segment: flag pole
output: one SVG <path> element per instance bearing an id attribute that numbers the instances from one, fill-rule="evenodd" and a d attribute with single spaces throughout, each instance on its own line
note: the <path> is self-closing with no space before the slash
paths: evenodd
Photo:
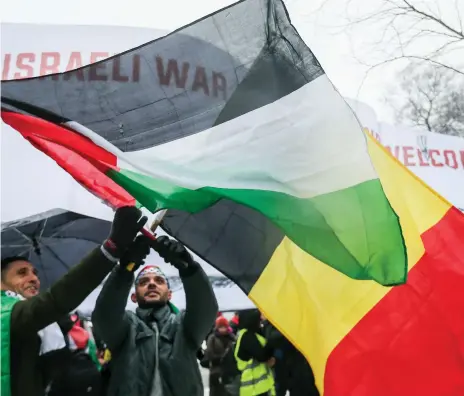
<path id="1" fill-rule="evenodd" d="M 143 228 L 141 229 L 141 233 L 152 240 L 156 240 L 155 233 L 155 232 L 157 228 L 161 223 L 167 211 L 167 209 L 159 211 L 155 215 L 155 217 L 149 229 Z M 132 271 L 135 265 L 136 264 L 132 262 L 127 265 L 126 268 L 128 271 Z"/>
<path id="2" fill-rule="evenodd" d="M 159 211 L 155 214 L 155 218 L 152 223 L 150 227 L 150 231 L 154 234 L 157 228 L 161 223 L 164 217 L 167 212 L 167 208 L 163 210 Z"/>
<path id="3" fill-rule="evenodd" d="M 143 228 L 141 229 L 141 233 L 151 239 L 154 240 L 156 239 L 154 234 L 157 228 L 161 223 L 167 211 L 167 209 L 159 211 L 155 214 L 155 218 L 149 228 L 150 229 Z"/>

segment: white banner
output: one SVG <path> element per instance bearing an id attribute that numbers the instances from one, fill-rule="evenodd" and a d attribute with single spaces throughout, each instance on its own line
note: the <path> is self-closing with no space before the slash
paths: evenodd
<path id="1" fill-rule="evenodd" d="M 362 125 L 403 164 L 431 187 L 459 209 L 464 210 L 464 142 L 463 138 L 422 131 L 398 125 L 394 126 L 379 122 L 373 109 L 365 104 L 351 100 L 347 101 L 355 112 Z"/>
<path id="2" fill-rule="evenodd" d="M 64 71 L 82 66 L 137 46 L 167 34 L 162 30 L 122 27 L 47 25 L 1 23 L 1 32 L 2 80 L 31 77 Z M 19 219 L 58 208 L 68 210 L 103 219 L 111 220 L 113 216 L 112 211 L 84 189 L 52 160 L 31 145 L 18 133 L 2 122 L 1 157 L 1 221 L 6 222 Z M 121 78 L 116 67 L 109 70 L 99 71 L 99 75 L 105 72 L 106 78 Z M 130 79 L 137 75 L 137 63 L 131 74 Z"/>

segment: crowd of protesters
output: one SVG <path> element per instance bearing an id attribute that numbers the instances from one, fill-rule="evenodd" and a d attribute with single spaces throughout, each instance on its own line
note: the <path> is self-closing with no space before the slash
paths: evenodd
<path id="1" fill-rule="evenodd" d="M 1 390 L 4 396 L 118 396 L 204 396 L 200 365 L 209 370 L 209 391 L 211 396 L 298 396 L 318 396 L 311 368 L 303 355 L 256 310 L 247 310 L 236 313 L 230 321 L 218 312 L 217 302 L 207 276 L 181 243 L 164 236 L 154 240 L 139 234 L 147 219 L 134 206 L 117 209 L 109 237 L 48 290 L 40 292 L 40 280 L 33 264 L 23 257 L 8 257 L 1 260 Z M 168 279 L 159 267 L 151 265 L 143 266 L 151 248 L 178 270 L 186 295 L 186 310 L 181 312 L 171 303 L 171 291 Z M 109 275 L 97 300 L 91 320 L 76 313 L 74 309 Z M 132 289 L 131 300 L 138 306 L 134 312 L 125 310 L 127 299 Z M 206 340 L 206 349 L 201 348 Z"/>

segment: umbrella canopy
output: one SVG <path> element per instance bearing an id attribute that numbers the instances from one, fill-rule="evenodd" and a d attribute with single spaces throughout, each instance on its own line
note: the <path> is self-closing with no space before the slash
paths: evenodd
<path id="1" fill-rule="evenodd" d="M 42 288 L 48 288 L 93 249 L 102 243 L 109 233 L 111 226 L 110 222 L 70 212 L 55 211 L 48 212 L 12 223 L 2 224 L 1 241 L 1 258 L 12 256 L 23 256 L 35 266 L 38 270 Z"/>

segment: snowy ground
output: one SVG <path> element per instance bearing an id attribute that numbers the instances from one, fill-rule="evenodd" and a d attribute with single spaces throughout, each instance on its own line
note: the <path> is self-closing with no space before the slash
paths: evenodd
<path id="1" fill-rule="evenodd" d="M 207 369 L 200 367 L 200 369 L 202 377 L 205 393 L 205 396 L 209 396 L 208 378 L 209 372 Z"/>

